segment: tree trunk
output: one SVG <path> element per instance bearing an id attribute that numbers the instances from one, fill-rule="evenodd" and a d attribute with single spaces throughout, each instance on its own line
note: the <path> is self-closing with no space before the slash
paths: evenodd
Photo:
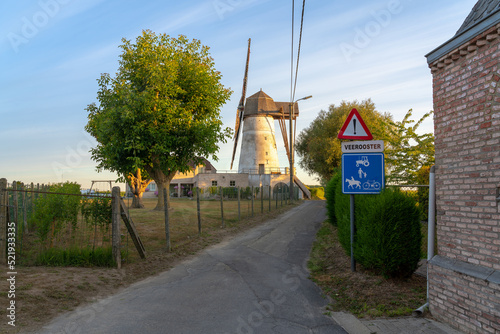
<path id="1" fill-rule="evenodd" d="M 142 201 L 143 194 L 149 184 L 153 180 L 149 179 L 142 180 L 141 169 L 137 169 L 135 174 L 130 173 L 127 177 L 130 189 L 134 196 L 132 203 L 132 208 L 144 208 L 144 205 Z"/>
<path id="2" fill-rule="evenodd" d="M 154 182 L 157 182 L 158 190 L 158 200 L 156 208 L 154 210 L 160 211 L 164 211 L 165 209 L 164 189 L 166 189 L 167 199 L 166 197 L 167 207 L 170 208 L 170 196 L 169 191 L 170 185 L 170 181 L 166 181 L 162 183 L 158 183 L 157 181 Z"/>
<path id="3" fill-rule="evenodd" d="M 142 200 L 143 196 L 143 192 L 139 193 L 140 194 L 133 193 L 134 195 L 132 202 L 131 208 L 144 208 L 144 205 Z"/>
<path id="4" fill-rule="evenodd" d="M 158 187 L 158 198 L 157 205 L 154 210 L 161 211 L 165 210 L 164 198 L 163 193 L 163 189 L 167 189 L 167 207 L 170 208 L 170 198 L 169 193 L 170 189 L 170 183 L 174 176 L 176 172 L 171 172 L 168 174 L 166 174 L 162 171 L 156 168 L 146 167 L 148 173 L 154 180 Z"/>

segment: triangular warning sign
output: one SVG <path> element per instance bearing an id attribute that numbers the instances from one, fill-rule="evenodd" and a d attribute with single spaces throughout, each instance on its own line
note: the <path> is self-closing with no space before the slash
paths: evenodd
<path id="1" fill-rule="evenodd" d="M 365 140 L 372 140 L 373 136 L 364 122 L 359 113 L 354 107 L 348 116 L 337 137 L 337 138 L 342 139 Z"/>

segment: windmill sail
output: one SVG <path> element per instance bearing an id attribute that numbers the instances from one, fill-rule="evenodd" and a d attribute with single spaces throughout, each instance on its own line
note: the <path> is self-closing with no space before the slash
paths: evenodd
<path id="1" fill-rule="evenodd" d="M 249 37 L 248 43 L 248 47 L 246 63 L 243 84 L 242 93 L 237 110 L 236 119 L 234 139 L 234 144 L 232 157 L 230 169 L 232 169 L 238 142 L 241 125 L 243 119 L 244 111 L 244 106 L 246 93 L 248 73 L 249 62 L 250 52 L 251 39 Z"/>

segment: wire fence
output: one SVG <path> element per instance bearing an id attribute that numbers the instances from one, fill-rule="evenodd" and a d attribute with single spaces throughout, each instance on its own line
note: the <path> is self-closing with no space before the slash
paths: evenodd
<path id="1" fill-rule="evenodd" d="M 257 214 L 272 211 L 290 203 L 290 196 L 288 186 L 279 185 L 274 187 L 269 186 L 251 187 L 216 187 L 194 188 L 193 195 L 196 200 L 199 195 L 200 202 L 213 201 L 221 201 L 220 215 L 222 220 L 225 218 L 235 221 L 243 219 L 247 217 L 252 217 Z"/>
<path id="2" fill-rule="evenodd" d="M 24 184 L 19 182 L 7 183 L 5 179 L 0 179 L 0 235 L 6 235 L 11 231 L 15 246 L 16 264 L 27 266 L 37 265 L 60 266 L 117 266 L 138 259 L 134 246 L 142 259 L 145 248 L 154 251 L 165 248 L 161 241 L 165 235 L 170 210 L 164 211 L 153 210 L 153 204 L 157 202 L 156 197 L 148 200 L 148 209 L 131 209 L 131 198 L 121 198 L 118 187 L 116 195 L 110 196 L 109 192 L 103 193 L 82 193 L 78 184 L 69 182 L 47 185 Z M 261 216 L 290 204 L 290 195 L 288 185 L 279 184 L 272 187 L 267 186 L 255 187 L 217 187 L 191 188 L 179 193 L 183 196 L 175 197 L 170 194 L 173 210 L 170 215 L 171 223 L 168 232 L 174 244 L 182 244 L 194 236 L 209 236 L 211 231 L 235 225 L 245 219 Z M 4 261 L 7 257 L 4 246 L 0 245 L 4 251 L 0 256 Z"/>
<path id="3" fill-rule="evenodd" d="M 113 266 L 111 254 L 111 197 L 100 195 L 81 195 L 79 185 L 71 183 L 52 185 L 38 185 L 13 182 L 4 186 L 0 191 L 1 224 L 3 228 L 10 227 L 15 246 L 16 261 L 17 265 L 74 265 L 78 266 L 95 265 Z"/>

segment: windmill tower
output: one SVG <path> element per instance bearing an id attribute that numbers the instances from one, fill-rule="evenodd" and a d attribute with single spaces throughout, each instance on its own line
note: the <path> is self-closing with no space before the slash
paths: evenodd
<path id="1" fill-rule="evenodd" d="M 258 178 L 259 182 L 263 180 L 260 176 L 265 176 L 268 184 L 285 181 L 284 175 L 280 175 L 281 171 L 279 164 L 275 132 L 275 120 L 279 120 L 278 121 L 283 138 L 284 146 L 289 160 L 290 158 L 290 153 L 287 136 L 285 120 L 289 120 L 292 114 L 294 121 L 299 114 L 298 103 L 293 103 L 293 114 L 291 109 L 292 103 L 288 102 L 276 102 L 268 95 L 261 90 L 253 95 L 245 99 L 247 82 L 250 51 L 250 38 L 249 40 L 245 72 L 243 84 L 242 94 L 237 111 L 231 168 L 232 170 L 234 160 L 240 137 L 240 130 L 243 126 L 241 142 L 241 149 L 238 169 L 238 173 L 245 173 L 249 174 L 249 179 L 253 179 L 252 175 L 259 174 Z M 310 197 L 310 193 L 295 175 L 294 180 L 306 197 Z"/>
<path id="2" fill-rule="evenodd" d="M 245 100 L 250 52 L 250 47 L 251 39 L 248 40 L 248 48 L 242 94 L 237 111 L 236 120 L 233 152 L 231 163 L 231 169 L 232 169 L 236 151 L 238 145 L 240 134 L 240 130 L 243 123 L 243 132 L 238 171 L 239 173 L 262 174 L 268 174 L 279 173 L 280 166 L 279 166 L 275 132 L 274 120 L 278 120 L 283 138 L 284 144 L 288 158 L 290 158 L 286 129 L 285 120 L 290 118 L 290 109 L 291 103 L 287 102 L 276 102 L 269 96 L 261 90 Z M 297 103 L 294 104 L 294 120 L 298 116 L 299 112 Z"/>
<path id="3" fill-rule="evenodd" d="M 243 126 L 239 164 L 238 169 L 239 173 L 268 174 L 277 174 L 280 170 L 275 133 L 275 120 L 279 121 L 280 126 L 288 155 L 288 149 L 285 123 L 285 119 L 289 119 L 289 102 L 276 102 L 269 96 L 261 90 L 246 99 L 242 120 Z M 294 107 L 298 114 L 297 106 Z"/>

